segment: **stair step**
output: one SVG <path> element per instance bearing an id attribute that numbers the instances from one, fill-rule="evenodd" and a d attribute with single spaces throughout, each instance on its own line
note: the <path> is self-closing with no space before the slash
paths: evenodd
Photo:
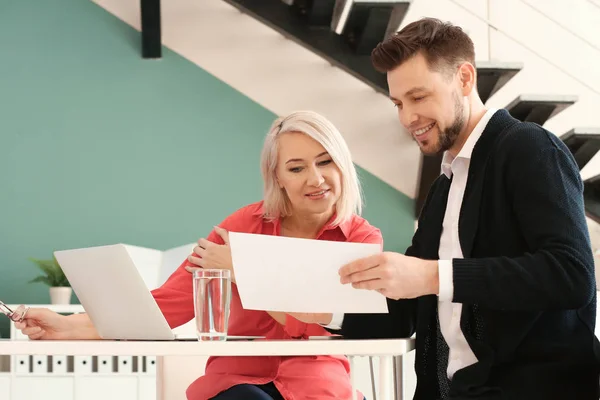
<path id="1" fill-rule="evenodd" d="M 477 73 L 477 86 L 480 97 L 484 103 L 520 71 L 523 67 L 523 63 L 515 63 L 491 61 L 481 61 L 476 63 Z"/>
<path id="2" fill-rule="evenodd" d="M 573 155 L 577 163 L 580 170 L 585 166 L 600 149 L 600 128 L 587 128 L 577 127 L 579 128 L 574 128 L 559 137 L 567 146 Z"/>
<path id="3" fill-rule="evenodd" d="M 295 0 L 290 4 L 293 10 L 304 19 L 305 22 L 309 25 L 317 27 L 325 27 L 329 28 L 332 20 L 336 1 L 334 0 Z"/>
<path id="4" fill-rule="evenodd" d="M 373 68 L 370 58 L 371 47 L 367 54 L 358 54 L 347 41 L 323 25 L 326 15 L 332 12 L 331 30 L 337 30 L 337 25 L 343 26 L 348 17 L 342 18 L 342 14 L 349 13 L 353 8 L 375 3 L 389 7 L 391 3 L 394 7 L 388 28 L 394 31 L 399 26 L 408 6 L 408 1 L 386 1 L 379 3 L 372 0 L 366 1 L 345 2 L 341 0 L 336 0 L 334 6 L 330 0 L 296 0 L 287 4 L 280 0 L 225 0 L 240 9 L 324 58 L 334 65 L 342 69 L 371 86 L 377 91 L 387 96 L 388 90 L 386 75 L 379 73 Z M 484 61 L 476 62 L 478 74 L 478 90 L 484 102 L 497 91 L 522 68 L 522 64 Z M 379 37 L 373 47 L 381 40 Z"/>
<path id="5" fill-rule="evenodd" d="M 412 0 L 336 0 L 334 15 L 332 20 L 331 29 L 340 35 L 342 34 L 354 5 L 357 4 L 361 7 L 363 7 L 369 3 L 379 6 L 383 6 L 392 7 L 394 11 L 392 13 L 385 36 L 386 36 L 396 31 L 399 27 L 406 13 L 406 10 Z M 399 5 L 396 9 L 395 5 Z"/>
<path id="6" fill-rule="evenodd" d="M 386 75 L 378 72 L 373 68 L 369 55 L 358 55 L 350 46 L 345 39 L 328 28 L 321 28 L 310 26 L 296 13 L 291 10 L 290 6 L 279 0 L 224 0 L 228 3 L 281 33 L 283 35 L 303 46 L 322 57 L 334 65 L 368 84 L 375 90 L 388 96 Z"/>
<path id="7" fill-rule="evenodd" d="M 350 10 L 346 12 L 348 15 L 345 22 L 341 28 L 343 37 L 347 40 L 353 50 L 360 55 L 370 55 L 375 46 L 397 30 L 405 16 L 411 1 L 392 1 L 356 0 L 350 2 Z M 336 27 L 339 32 L 340 27 L 338 22 Z"/>
<path id="8" fill-rule="evenodd" d="M 558 95 L 520 95 L 508 105 L 505 107 L 513 117 L 525 122 L 533 122 L 542 125 L 548 120 L 573 104 L 578 100 L 578 96 Z"/>

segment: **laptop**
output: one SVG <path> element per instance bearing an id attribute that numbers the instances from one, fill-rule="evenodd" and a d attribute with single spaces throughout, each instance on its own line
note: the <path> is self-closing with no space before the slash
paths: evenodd
<path id="1" fill-rule="evenodd" d="M 63 270 L 73 289 L 101 338 L 115 340 L 197 340 L 193 327 L 181 333 L 175 333 L 170 327 L 150 292 L 149 284 L 140 273 L 144 266 L 137 267 L 128 250 L 131 246 L 120 244 L 58 251 L 54 252 L 55 257 Z M 253 339 L 258 337 L 238 337 L 227 337 L 227 339 Z"/>

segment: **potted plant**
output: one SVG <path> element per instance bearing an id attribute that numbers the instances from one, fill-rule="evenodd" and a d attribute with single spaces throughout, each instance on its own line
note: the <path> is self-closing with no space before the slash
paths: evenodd
<path id="1" fill-rule="evenodd" d="M 46 284 L 50 287 L 49 292 L 50 294 L 51 304 L 70 304 L 71 300 L 72 289 L 68 281 L 56 259 L 54 258 L 50 260 L 43 260 L 32 258 L 30 258 L 44 274 L 36 277 L 29 282 L 32 283 L 41 282 Z"/>

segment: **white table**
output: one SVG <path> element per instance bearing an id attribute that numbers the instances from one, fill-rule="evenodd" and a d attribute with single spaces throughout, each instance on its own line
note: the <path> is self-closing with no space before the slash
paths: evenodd
<path id="1" fill-rule="evenodd" d="M 398 392 L 394 393 L 394 357 L 404 355 L 414 348 L 414 339 L 371 340 L 314 339 L 316 340 L 287 340 L 269 341 L 265 340 L 214 342 L 182 341 L 117 341 L 105 340 L 83 341 L 40 341 L 18 340 L 0 340 L 0 355 L 117 355 L 157 356 L 157 397 L 162 400 L 163 358 L 170 356 L 297 356 L 320 355 L 345 355 L 351 359 L 355 356 L 380 356 L 380 388 L 377 400 L 401 399 Z"/>

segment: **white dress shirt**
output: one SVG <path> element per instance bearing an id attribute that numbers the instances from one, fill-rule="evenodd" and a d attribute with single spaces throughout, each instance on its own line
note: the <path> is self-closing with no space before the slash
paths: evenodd
<path id="1" fill-rule="evenodd" d="M 453 279 L 452 258 L 464 258 L 460 244 L 458 226 L 459 216 L 466 186 L 471 157 L 475 145 L 492 116 L 498 110 L 490 109 L 484 115 L 472 131 L 464 145 L 455 158 L 448 151 L 444 155 L 442 161 L 442 173 L 452 179 L 445 212 L 439 250 L 439 283 L 438 312 L 441 332 L 449 348 L 448 366 L 447 373 L 450 380 L 456 371 L 473 364 L 478 361 L 467 342 L 460 327 L 460 320 L 462 312 L 462 303 L 452 303 L 454 290 L 453 285 Z"/>
<path id="2" fill-rule="evenodd" d="M 473 364 L 478 361 L 467 342 L 460 327 L 460 320 L 462 312 L 462 304 L 452 302 L 454 289 L 452 259 L 457 258 L 463 258 L 462 250 L 459 242 L 458 223 L 460 211 L 466 186 L 471 157 L 475 145 L 489 121 L 497 110 L 491 108 L 484 115 L 468 137 L 463 147 L 455 158 L 448 151 L 443 155 L 441 170 L 449 179 L 453 177 L 449 192 L 440 241 L 438 266 L 439 270 L 439 285 L 438 310 L 441 332 L 449 348 L 449 357 L 447 371 L 450 380 L 456 371 Z M 343 322 L 343 314 L 334 314 L 331 323 L 325 326 L 332 329 L 340 329 Z"/>

